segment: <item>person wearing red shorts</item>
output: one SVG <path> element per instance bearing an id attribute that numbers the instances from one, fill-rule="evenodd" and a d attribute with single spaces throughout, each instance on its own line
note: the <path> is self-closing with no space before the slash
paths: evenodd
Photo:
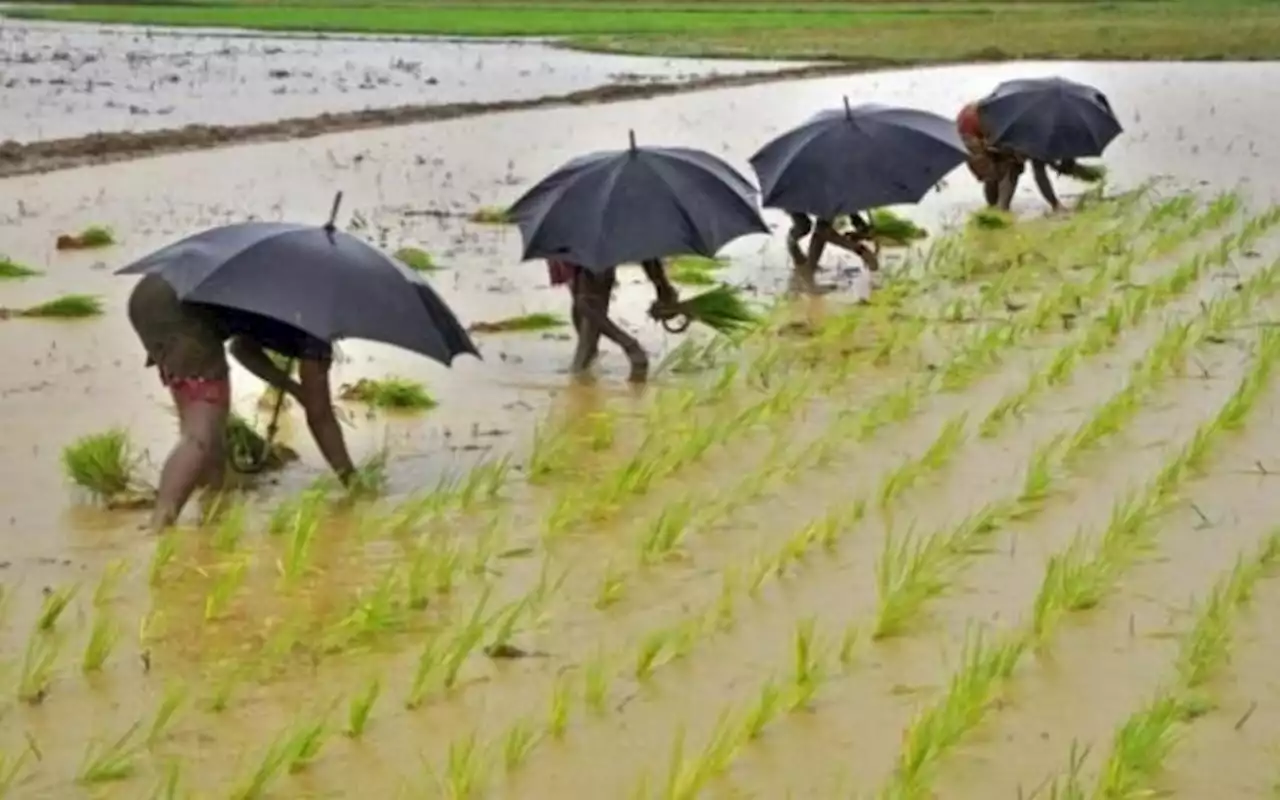
<path id="1" fill-rule="evenodd" d="M 149 523 L 154 531 L 172 525 L 198 485 L 217 490 L 222 486 L 226 461 L 225 436 L 231 393 L 225 342 L 234 337 L 233 352 L 249 371 L 297 399 L 307 410 L 308 422 L 321 450 L 345 482 L 354 472 L 333 413 L 328 386 L 328 343 L 307 346 L 302 332 L 281 323 L 273 323 L 293 336 L 269 329 L 272 322 L 256 315 L 239 315 L 229 310 L 181 301 L 169 283 L 157 275 L 145 275 L 134 288 L 128 300 L 128 317 L 148 356 L 146 365 L 155 367 L 177 406 L 180 437 L 161 469 L 156 506 Z M 262 341 L 285 349 L 282 355 L 300 357 L 300 381 L 295 381 L 269 361 L 262 349 Z M 251 332 L 246 321 L 256 319 Z"/>
<path id="2" fill-rule="evenodd" d="M 991 144 L 982 122 L 978 105 L 975 101 L 964 106 L 957 117 L 957 129 L 964 145 L 969 152 L 967 163 L 972 174 L 983 183 L 984 195 L 988 206 L 1008 211 L 1026 162 L 1030 159 L 1035 182 L 1042 196 L 1054 212 L 1061 212 L 1062 208 L 1048 175 L 1049 168 L 1061 175 L 1082 177 L 1086 175 L 1073 158 L 1052 163 L 1028 158 L 1023 154 Z"/>

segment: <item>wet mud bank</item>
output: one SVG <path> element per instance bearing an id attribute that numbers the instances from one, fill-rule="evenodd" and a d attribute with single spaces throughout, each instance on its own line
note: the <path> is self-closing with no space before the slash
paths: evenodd
<path id="1" fill-rule="evenodd" d="M 863 69 L 855 64 L 838 63 L 807 66 L 764 74 L 718 75 L 683 81 L 640 84 L 613 84 L 559 95 L 484 103 L 470 102 L 429 105 L 403 105 L 398 107 L 323 114 L 316 116 L 246 124 L 215 125 L 193 124 L 179 129 L 138 132 L 97 133 L 88 135 L 23 143 L 12 141 L 0 143 L 0 178 L 120 161 L 182 151 L 208 149 L 225 145 L 307 138 L 332 133 L 445 120 L 503 112 L 637 100 L 705 90 L 853 73 Z"/>

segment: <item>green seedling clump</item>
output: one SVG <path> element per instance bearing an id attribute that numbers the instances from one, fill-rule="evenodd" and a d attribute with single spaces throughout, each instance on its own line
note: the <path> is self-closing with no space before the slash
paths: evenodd
<path id="1" fill-rule="evenodd" d="M 403 378 L 393 376 L 385 379 L 361 379 L 353 384 L 344 385 L 341 389 L 340 396 L 343 400 L 362 402 L 376 408 L 404 410 L 424 410 L 433 408 L 438 404 L 426 391 L 422 384 Z"/>
<path id="2" fill-rule="evenodd" d="M 869 214 L 873 237 L 882 244 L 893 245 L 907 245 L 928 237 L 928 232 L 907 218 L 902 217 L 887 209 L 876 209 Z"/>
<path id="3" fill-rule="evenodd" d="M 154 500 L 152 488 L 138 478 L 137 472 L 141 457 L 135 450 L 128 433 L 123 428 L 114 428 L 102 433 L 81 437 L 62 451 L 62 463 L 64 471 L 71 482 L 111 508 L 137 508 L 149 506 Z"/>
<path id="4" fill-rule="evenodd" d="M 568 325 L 568 321 L 559 315 L 545 312 L 536 312 L 491 322 L 479 322 L 471 324 L 468 329 L 471 333 L 482 333 L 524 332 L 545 330 L 562 327 Z"/>
<path id="5" fill-rule="evenodd" d="M 721 333 L 727 333 L 759 324 L 761 318 L 743 301 L 740 290 L 726 285 L 722 285 L 717 288 L 680 302 L 677 307 L 680 313 Z"/>
<path id="6" fill-rule="evenodd" d="M 511 221 L 508 209 L 501 207 L 486 206 L 479 209 L 472 213 L 469 217 L 470 222 L 485 224 L 509 224 Z"/>
<path id="7" fill-rule="evenodd" d="M 109 246 L 115 243 L 115 237 L 110 229 L 102 226 L 92 226 L 75 235 L 65 234 L 58 236 L 56 242 L 56 249 L 63 250 L 94 249 Z"/>
<path id="8" fill-rule="evenodd" d="M 70 294 L 24 309 L 0 309 L 0 319 L 14 316 L 32 318 L 61 319 L 75 319 L 99 316 L 103 313 L 102 302 L 98 297 L 84 294 Z"/>
<path id="9" fill-rule="evenodd" d="M 666 274 L 673 283 L 685 285 L 714 285 L 718 282 L 714 273 L 728 264 L 726 260 L 693 255 L 682 255 L 669 260 L 666 265 Z"/>
<path id="10" fill-rule="evenodd" d="M 294 461 L 298 460 L 299 454 L 291 448 L 274 441 L 268 446 L 267 440 L 243 417 L 233 412 L 228 418 L 226 432 L 227 456 L 231 467 L 238 471 L 277 470 Z"/>
<path id="11" fill-rule="evenodd" d="M 0 256 L 0 279 L 21 279 L 41 275 L 40 271 L 36 270 L 14 261 L 10 258 L 6 256 Z"/>
<path id="12" fill-rule="evenodd" d="M 429 253 L 421 249 L 413 247 L 402 247 L 394 253 L 394 258 L 413 270 L 420 272 L 431 272 L 439 269 Z"/>
<path id="13" fill-rule="evenodd" d="M 975 211 L 970 219 L 970 223 L 973 227 L 984 230 L 999 230 L 1011 227 L 1014 221 L 1012 214 L 995 209 L 986 208 Z"/>

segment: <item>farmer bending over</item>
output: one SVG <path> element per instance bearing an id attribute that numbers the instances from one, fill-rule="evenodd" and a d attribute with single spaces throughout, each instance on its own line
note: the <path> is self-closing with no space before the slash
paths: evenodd
<path id="1" fill-rule="evenodd" d="M 631 364 L 629 380 L 638 383 L 646 382 L 648 376 L 649 362 L 647 355 L 637 340 L 617 326 L 607 315 L 616 281 L 616 268 L 595 272 L 565 260 L 547 260 L 552 285 L 569 285 L 572 301 L 572 319 L 578 340 L 570 371 L 576 374 L 586 372 L 598 356 L 599 340 L 601 335 L 618 345 L 625 353 Z M 651 312 L 664 313 L 679 303 L 678 293 L 667 278 L 664 266 L 660 260 L 652 259 L 641 264 L 649 281 L 654 285 L 657 297 Z"/>
<path id="2" fill-rule="evenodd" d="M 1042 196 L 1054 212 L 1059 212 L 1063 209 L 1048 176 L 1048 168 L 1060 174 L 1088 180 L 1089 174 L 1072 158 L 1053 163 L 1029 158 L 1023 154 L 991 144 L 976 102 L 964 106 L 957 118 L 957 128 L 963 143 L 969 152 L 967 163 L 972 174 L 983 183 L 984 195 L 988 206 L 1008 211 L 1026 162 L 1030 160 L 1035 182 Z"/>
<path id="3" fill-rule="evenodd" d="M 822 254 L 828 244 L 833 244 L 859 256 L 869 271 L 874 272 L 880 270 L 876 252 L 863 243 L 873 240 L 871 226 L 858 214 L 850 214 L 850 220 L 854 228 L 852 232 L 843 233 L 836 230 L 832 221 L 827 219 L 817 219 L 815 224 L 806 213 L 790 212 L 791 227 L 788 233 L 787 244 L 795 269 L 804 270 L 810 281 L 819 269 Z M 799 248 L 799 241 L 809 234 L 810 238 L 807 255 Z"/>
<path id="4" fill-rule="evenodd" d="M 223 343 L 237 333 L 227 310 L 212 306 L 182 302 L 168 282 L 157 275 L 145 275 L 133 289 L 126 306 L 129 319 L 148 356 L 147 366 L 156 366 L 162 383 L 169 389 L 179 417 L 179 439 L 161 469 L 156 506 L 149 525 L 155 531 L 173 524 L 198 485 L 220 490 L 224 479 L 226 425 L 230 407 L 229 367 Z M 273 385 L 298 399 L 307 409 L 308 422 L 322 450 L 345 481 L 352 471 L 331 406 L 321 411 L 318 400 L 322 392 L 327 397 L 327 366 L 314 359 L 304 359 L 301 385 L 274 367 L 263 372 L 274 379 Z M 260 374 L 254 365 L 246 364 L 248 370 Z M 327 413 L 331 426 L 323 419 Z"/>

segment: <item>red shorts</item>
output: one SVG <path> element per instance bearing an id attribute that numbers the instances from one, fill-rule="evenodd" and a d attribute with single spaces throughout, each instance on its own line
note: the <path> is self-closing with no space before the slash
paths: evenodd
<path id="1" fill-rule="evenodd" d="M 562 285 L 571 283 L 572 279 L 579 268 L 575 265 L 569 262 L 557 260 L 547 260 L 548 273 L 550 282 L 552 286 Z"/>
<path id="2" fill-rule="evenodd" d="M 180 406 L 196 403 L 205 403 L 229 409 L 231 398 L 230 383 L 229 379 L 172 378 L 168 378 L 162 374 L 161 381 L 169 390 L 176 404 Z"/>

